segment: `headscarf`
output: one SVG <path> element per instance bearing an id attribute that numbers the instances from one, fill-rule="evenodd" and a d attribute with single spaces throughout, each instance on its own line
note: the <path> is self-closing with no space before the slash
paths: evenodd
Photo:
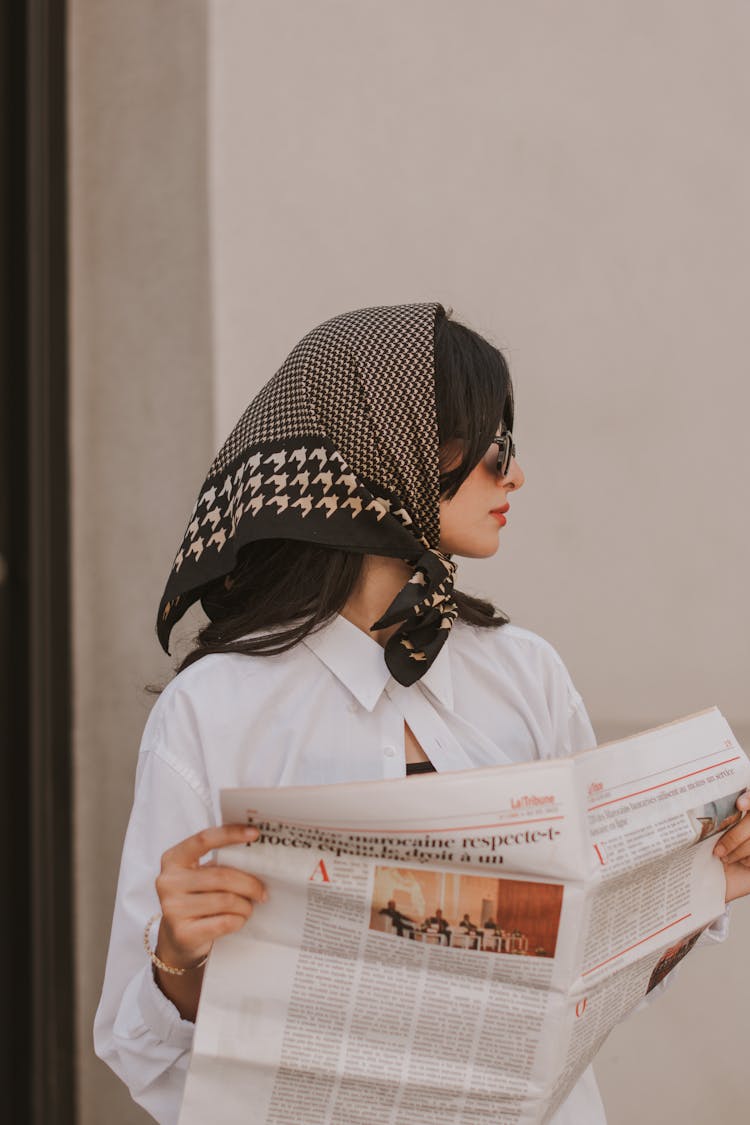
<path id="1" fill-rule="evenodd" d="M 385 662 L 395 680 L 408 687 L 423 675 L 445 642 L 458 611 L 453 596 L 454 562 L 439 549 L 439 502 L 438 429 L 435 394 L 434 343 L 436 319 L 446 314 L 438 302 L 364 308 L 334 317 L 308 332 L 251 402 L 214 459 L 193 509 L 159 606 L 156 632 L 167 653 L 171 628 L 216 579 L 231 574 L 243 545 L 267 538 L 290 538 L 353 551 L 404 559 L 415 571 L 371 630 L 402 624 L 385 645 Z"/>

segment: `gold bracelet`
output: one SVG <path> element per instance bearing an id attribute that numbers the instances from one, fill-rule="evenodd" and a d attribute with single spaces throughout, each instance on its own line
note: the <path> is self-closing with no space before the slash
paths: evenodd
<path id="1" fill-rule="evenodd" d="M 169 974 L 177 975 L 181 975 L 199 968 L 205 965 L 208 959 L 208 953 L 195 965 L 182 968 L 171 966 L 162 961 L 151 947 L 150 940 L 150 934 L 152 926 L 156 921 L 161 919 L 162 915 L 158 913 L 152 916 L 147 922 L 144 933 L 144 947 L 153 964 L 157 966 L 160 970 Z"/>

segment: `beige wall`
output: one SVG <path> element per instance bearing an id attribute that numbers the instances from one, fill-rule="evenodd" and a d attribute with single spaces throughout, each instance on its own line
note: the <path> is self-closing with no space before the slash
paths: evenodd
<path id="1" fill-rule="evenodd" d="M 716 703 L 750 746 L 747 477 L 741 457 L 750 402 L 746 380 L 746 295 L 750 278 L 750 157 L 745 140 L 750 81 L 745 61 L 750 12 L 744 3 L 680 0 L 476 2 L 462 7 L 442 0 L 295 3 L 75 0 L 73 5 L 74 475 L 79 881 L 83 1121 L 134 1121 L 103 1067 L 88 1058 L 89 1027 L 107 935 L 115 870 L 146 702 L 139 685 L 169 670 L 153 636 L 153 614 L 168 566 L 213 449 L 302 333 L 329 315 L 366 304 L 438 298 L 506 349 L 517 386 L 519 457 L 528 476 L 494 560 L 458 562 L 461 585 L 492 594 L 516 621 L 540 632 L 559 647 L 604 739 Z M 741 1111 L 744 1009 L 749 908 L 741 903 L 727 949 L 695 952 L 672 993 L 613 1033 L 598 1065 L 612 1125 L 680 1119 L 690 1125 Z M 722 1035 L 695 1029 L 718 1012 Z"/>
<path id="2" fill-rule="evenodd" d="M 143 684 L 169 676 L 170 664 L 155 641 L 155 615 L 167 571 L 212 450 L 212 366 L 206 194 L 206 69 L 204 5 L 196 0 L 130 0 L 126 3 L 72 0 L 70 26 L 73 546 L 75 800 L 80 1116 L 81 1125 L 116 1125 L 151 1120 L 134 1106 L 125 1087 L 92 1055 L 91 1027 L 103 973 L 119 856 L 132 794 L 135 762 L 143 724 L 154 697 L 143 693 Z"/>

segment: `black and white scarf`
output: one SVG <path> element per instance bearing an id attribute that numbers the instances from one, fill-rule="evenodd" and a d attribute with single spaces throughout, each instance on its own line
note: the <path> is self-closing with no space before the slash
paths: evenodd
<path id="1" fill-rule="evenodd" d="M 437 317 L 446 315 L 440 303 L 422 303 L 360 309 L 331 318 L 307 334 L 249 405 L 214 460 L 194 506 L 159 607 L 156 632 L 167 653 L 171 628 L 215 579 L 231 574 L 242 546 L 259 539 L 290 538 L 359 552 L 405 559 L 415 572 L 371 630 L 402 623 L 386 644 L 385 661 L 395 680 L 408 687 L 422 676 L 442 647 L 458 612 L 453 596 L 454 562 L 439 550 L 439 499 L 438 436 L 434 376 L 434 331 Z"/>

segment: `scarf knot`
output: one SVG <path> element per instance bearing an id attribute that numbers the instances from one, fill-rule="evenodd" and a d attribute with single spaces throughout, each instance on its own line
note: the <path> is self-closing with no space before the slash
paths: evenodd
<path id="1" fill-rule="evenodd" d="M 458 611 L 453 595 L 453 577 L 457 566 L 448 556 L 436 548 L 428 548 L 414 564 L 414 573 L 394 599 L 383 615 L 370 627 L 371 631 L 403 622 L 401 628 L 389 638 L 385 648 L 385 661 L 394 678 L 406 687 L 418 680 L 433 661 L 447 638 Z"/>

